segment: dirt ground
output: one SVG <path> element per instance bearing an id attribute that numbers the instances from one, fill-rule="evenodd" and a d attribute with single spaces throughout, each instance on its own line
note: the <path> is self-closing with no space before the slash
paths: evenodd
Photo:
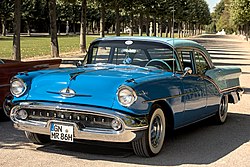
<path id="1" fill-rule="evenodd" d="M 128 149 L 114 148 L 109 145 L 105 146 L 84 144 L 72 144 L 62 143 L 64 144 L 53 143 L 45 146 L 35 145 L 27 141 L 23 133 L 14 129 L 11 122 L 0 122 L 0 166 L 7 167 L 20 166 L 25 167 L 32 166 L 55 166 L 94 166 L 107 167 L 118 166 L 202 166 L 249 167 L 250 165 L 250 105 L 250 44 L 239 37 L 235 36 L 203 35 L 192 39 L 201 43 L 208 49 L 211 54 L 213 61 L 215 65 L 232 66 L 239 66 L 243 72 L 240 78 L 241 84 L 245 91 L 241 102 L 235 105 L 229 105 L 229 114 L 227 122 L 223 125 L 219 126 L 212 125 L 205 121 L 189 127 L 176 131 L 174 137 L 170 139 L 166 142 L 162 151 L 158 156 L 151 158 L 141 158 L 134 155 L 132 151 Z"/>

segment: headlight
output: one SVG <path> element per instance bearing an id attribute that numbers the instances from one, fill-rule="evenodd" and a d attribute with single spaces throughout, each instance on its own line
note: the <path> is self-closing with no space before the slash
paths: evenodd
<path id="1" fill-rule="evenodd" d="M 127 107 L 132 105 L 137 99 L 137 96 L 134 90 L 131 88 L 127 86 L 124 86 L 120 87 L 117 94 L 119 103 L 122 105 Z"/>
<path id="2" fill-rule="evenodd" d="M 25 82 L 24 84 L 23 80 L 17 78 L 13 78 L 15 79 L 11 80 L 10 86 L 10 90 L 13 96 L 19 97 L 23 95 L 25 93 L 26 89 L 27 88 Z"/>

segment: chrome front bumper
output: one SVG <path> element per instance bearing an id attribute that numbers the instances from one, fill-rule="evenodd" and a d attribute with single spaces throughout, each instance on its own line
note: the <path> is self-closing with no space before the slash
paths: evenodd
<path id="1" fill-rule="evenodd" d="M 80 139 L 101 141 L 112 142 L 130 142 L 139 137 L 141 133 L 148 128 L 147 121 L 146 117 L 142 117 L 140 118 L 134 117 L 107 109 L 103 109 L 91 107 L 87 107 L 72 105 L 68 105 L 56 103 L 32 102 L 24 102 L 26 103 L 21 103 L 12 108 L 11 112 L 10 117 L 14 123 L 14 127 L 20 130 L 27 131 L 40 134 L 50 135 L 50 127 L 51 123 L 55 123 L 68 125 L 72 125 L 74 128 L 74 139 Z M 71 121 L 67 121 L 55 119 L 51 119 L 45 122 L 44 121 L 26 120 L 21 120 L 16 118 L 16 111 L 21 109 L 45 109 L 49 111 L 53 111 L 60 112 L 60 111 L 73 113 L 77 112 L 78 113 L 86 113 L 98 116 L 98 115 L 118 119 L 122 122 L 122 129 L 118 131 L 112 129 L 94 128 L 88 127 L 90 128 L 80 128 L 77 123 Z"/>

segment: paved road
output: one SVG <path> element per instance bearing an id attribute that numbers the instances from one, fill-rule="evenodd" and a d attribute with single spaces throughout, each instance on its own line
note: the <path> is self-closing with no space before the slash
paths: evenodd
<path id="1" fill-rule="evenodd" d="M 216 65 L 227 65 L 240 66 L 243 71 L 241 78 L 241 83 L 245 90 L 242 101 L 236 105 L 230 105 L 229 111 L 229 116 L 226 124 L 219 126 L 214 126 L 207 122 L 203 122 L 187 128 L 182 129 L 176 132 L 174 138 L 169 139 L 165 144 L 164 148 L 160 155 L 152 158 L 140 158 L 134 155 L 131 150 L 114 148 L 100 146 L 89 146 L 85 144 L 78 145 L 72 144 L 63 144 L 53 143 L 49 145 L 41 146 L 32 144 L 27 141 L 22 132 L 15 130 L 12 126 L 11 122 L 0 122 L 0 166 L 8 167 L 21 166 L 25 167 L 30 166 L 83 166 L 110 166 L 177 166 L 204 166 L 250 167 L 250 116 L 249 112 L 250 96 L 250 82 L 247 81 L 250 76 L 250 44 L 235 36 L 219 36 L 207 35 L 193 39 L 202 43 L 210 52 Z"/>

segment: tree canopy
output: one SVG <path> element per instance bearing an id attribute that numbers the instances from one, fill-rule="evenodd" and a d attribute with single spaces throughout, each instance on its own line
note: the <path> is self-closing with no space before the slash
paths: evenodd
<path id="1" fill-rule="evenodd" d="M 213 13 L 212 14 L 211 13 L 214 26 L 216 26 L 216 31 L 220 31 L 223 29 L 228 33 L 236 32 L 240 34 L 243 34 L 248 36 L 249 32 L 250 16 L 250 1 L 248 0 L 221 0 L 216 6 Z"/>
<path id="2" fill-rule="evenodd" d="M 105 18 L 104 25 L 105 23 L 104 31 L 106 32 L 115 30 L 115 27 L 119 28 L 121 32 L 127 27 L 131 28 L 136 32 L 140 21 L 142 22 L 141 29 L 145 32 L 146 16 L 147 12 L 149 16 L 149 21 L 156 21 L 166 27 L 168 21 L 171 21 L 172 17 L 172 13 L 170 7 L 174 6 L 175 12 L 176 22 L 182 22 L 180 23 L 188 22 L 191 24 L 197 24 L 204 25 L 209 23 L 211 19 L 209 12 L 208 6 L 205 0 L 157 0 L 159 1 L 151 0 L 136 0 L 132 1 L 128 0 L 117 0 L 113 1 L 109 0 L 95 0 L 93 1 L 87 1 L 87 32 L 92 33 L 99 33 L 100 29 L 101 11 L 101 4 L 105 4 Z M 22 0 L 22 6 L 21 10 L 22 16 L 21 32 L 26 32 L 30 33 L 35 32 L 49 32 L 50 22 L 48 13 L 49 9 L 48 0 Z M 56 4 L 58 32 L 65 32 L 67 21 L 69 22 L 69 27 L 71 32 L 80 32 L 81 0 L 57 0 Z M 0 4 L 1 32 L 4 36 L 6 28 L 9 32 L 13 32 L 12 23 L 14 10 L 12 0 L 2 0 Z M 116 25 L 118 21 L 120 21 L 120 25 Z"/>

